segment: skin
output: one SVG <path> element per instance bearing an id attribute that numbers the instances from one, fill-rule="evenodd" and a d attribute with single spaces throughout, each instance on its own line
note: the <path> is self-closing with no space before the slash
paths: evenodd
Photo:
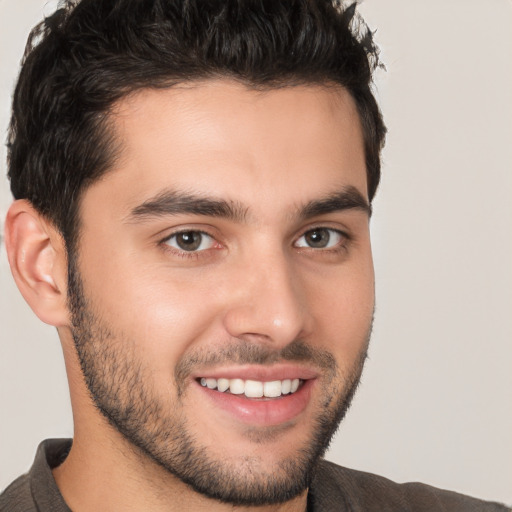
<path id="1" fill-rule="evenodd" d="M 220 461 L 241 478 L 269 478 L 282 461 L 294 459 L 313 439 L 319 414 L 335 412 L 336 402 L 359 375 L 367 347 L 374 306 L 374 281 L 367 208 L 355 207 L 303 216 L 303 206 L 351 189 L 368 202 L 363 140 L 356 108 L 348 92 L 336 87 L 300 86 L 257 92 L 234 82 L 219 80 L 155 91 L 143 90 L 118 102 L 111 119 L 121 150 L 112 170 L 84 192 L 80 206 L 81 226 L 77 263 L 83 293 L 95 322 L 96 349 L 106 344 L 142 370 L 144 385 L 164 416 L 180 423 L 210 459 Z M 233 506 L 213 500 L 193 490 L 127 440 L 96 408 L 85 382 L 75 348 L 76 333 L 68 307 L 66 254 L 61 236 L 24 201 L 17 201 L 10 210 L 6 224 L 6 243 L 13 273 L 25 298 L 42 320 L 58 327 L 68 371 L 75 426 L 74 445 L 66 461 L 53 472 L 60 490 L 72 510 L 234 510 Z M 220 407 L 195 380 L 202 375 L 280 370 L 286 371 L 307 372 L 309 391 L 305 405 L 283 421 L 256 421 Z M 238 216 L 231 218 L 185 213 L 133 215 L 145 202 L 169 191 L 217 198 L 237 206 Z M 268 362 L 244 364 L 225 357 L 217 363 L 193 363 L 193 356 L 221 355 L 226 348 L 245 345 L 269 356 Z M 327 355 L 335 365 L 327 369 L 314 358 L 289 362 L 279 355 L 299 340 L 317 354 Z M 189 252 L 180 249 L 173 235 L 182 230 L 208 233 L 199 251 Z M 286 503 L 264 506 L 256 510 L 304 511 L 307 497 L 306 490 Z M 309 247 L 305 236 L 314 229 L 330 234 L 330 245 L 325 248 Z M 121 401 L 129 402 L 138 391 L 117 387 Z M 190 363 L 186 372 L 176 373 L 186 360 Z M 107 360 L 106 373 L 115 371 Z M 109 330 L 100 335 L 99 325 Z"/>

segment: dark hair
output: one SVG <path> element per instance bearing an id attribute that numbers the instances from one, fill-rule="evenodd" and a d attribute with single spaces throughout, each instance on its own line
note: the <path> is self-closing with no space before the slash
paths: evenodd
<path id="1" fill-rule="evenodd" d="M 373 70 L 380 64 L 371 33 L 358 16 L 354 4 L 344 9 L 339 0 L 84 0 L 80 2 L 69 0 L 34 29 L 29 38 L 23 64 L 13 98 L 13 110 L 8 138 L 9 177 L 14 198 L 27 198 L 36 209 L 56 225 L 69 245 L 77 230 L 79 198 L 83 190 L 109 169 L 115 156 L 115 139 L 109 124 L 109 111 L 117 100 L 138 89 L 168 87 L 180 82 L 208 78 L 229 77 L 256 88 L 269 88 L 312 83 L 335 83 L 347 89 L 355 101 L 363 128 L 369 199 L 373 198 L 380 179 L 380 152 L 384 141 L 385 129 L 379 109 L 371 90 Z"/>

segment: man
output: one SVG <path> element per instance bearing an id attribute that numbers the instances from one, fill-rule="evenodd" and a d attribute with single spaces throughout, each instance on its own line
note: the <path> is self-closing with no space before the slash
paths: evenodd
<path id="1" fill-rule="evenodd" d="M 57 11 L 33 36 L 38 42 L 27 55 L 15 93 L 9 144 L 9 175 L 15 200 L 6 219 L 6 243 L 13 275 L 25 299 L 42 320 L 57 327 L 66 360 L 75 424 L 74 441 L 47 441 L 40 447 L 31 473 L 13 483 L 0 499 L 1 510 L 226 510 L 230 509 L 291 510 L 506 510 L 502 507 L 417 484 L 400 486 L 376 476 L 350 471 L 320 460 L 355 391 L 366 356 L 373 314 L 374 288 L 368 222 L 380 174 L 380 155 L 385 129 L 369 87 L 378 56 L 369 35 L 354 36 L 354 8 L 343 10 L 326 2 L 237 2 L 101 1 L 85 0 Z"/>

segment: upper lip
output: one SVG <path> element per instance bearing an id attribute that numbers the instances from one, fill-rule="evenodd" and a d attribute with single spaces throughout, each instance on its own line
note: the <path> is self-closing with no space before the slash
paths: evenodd
<path id="1" fill-rule="evenodd" d="M 311 368 L 295 364 L 283 363 L 269 366 L 257 365 L 243 365 L 219 367 L 197 371 L 192 374 L 192 378 L 196 379 L 203 378 L 211 378 L 218 379 L 222 378 L 233 379 L 252 380 L 266 382 L 289 379 L 297 379 L 306 380 L 313 379 L 318 377 L 318 371 Z"/>

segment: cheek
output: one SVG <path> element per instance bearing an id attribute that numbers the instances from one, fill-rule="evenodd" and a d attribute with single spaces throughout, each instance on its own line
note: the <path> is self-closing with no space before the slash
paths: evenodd
<path id="1" fill-rule="evenodd" d="M 88 261 L 88 268 L 83 270 L 84 292 L 90 303 L 97 318 L 109 328 L 113 335 L 133 345 L 140 357 L 146 358 L 155 370 L 160 366 L 166 370 L 172 367 L 185 351 L 204 336 L 213 337 L 211 332 L 218 308 L 208 282 L 177 273 L 163 266 L 135 264 L 128 258 L 122 258 L 118 256 L 113 265 L 114 258 L 108 261 L 91 258 L 83 261 Z"/>
<path id="2" fill-rule="evenodd" d="M 349 365 L 360 356 L 361 351 L 365 348 L 370 332 L 374 309 L 374 276 L 371 258 L 362 259 L 357 265 L 339 269 L 330 279 L 325 281 L 323 287 L 318 287 L 315 294 L 311 293 L 310 305 L 312 313 L 316 319 L 317 330 L 315 336 L 319 343 L 325 343 L 325 348 L 335 355 L 340 365 Z"/>

